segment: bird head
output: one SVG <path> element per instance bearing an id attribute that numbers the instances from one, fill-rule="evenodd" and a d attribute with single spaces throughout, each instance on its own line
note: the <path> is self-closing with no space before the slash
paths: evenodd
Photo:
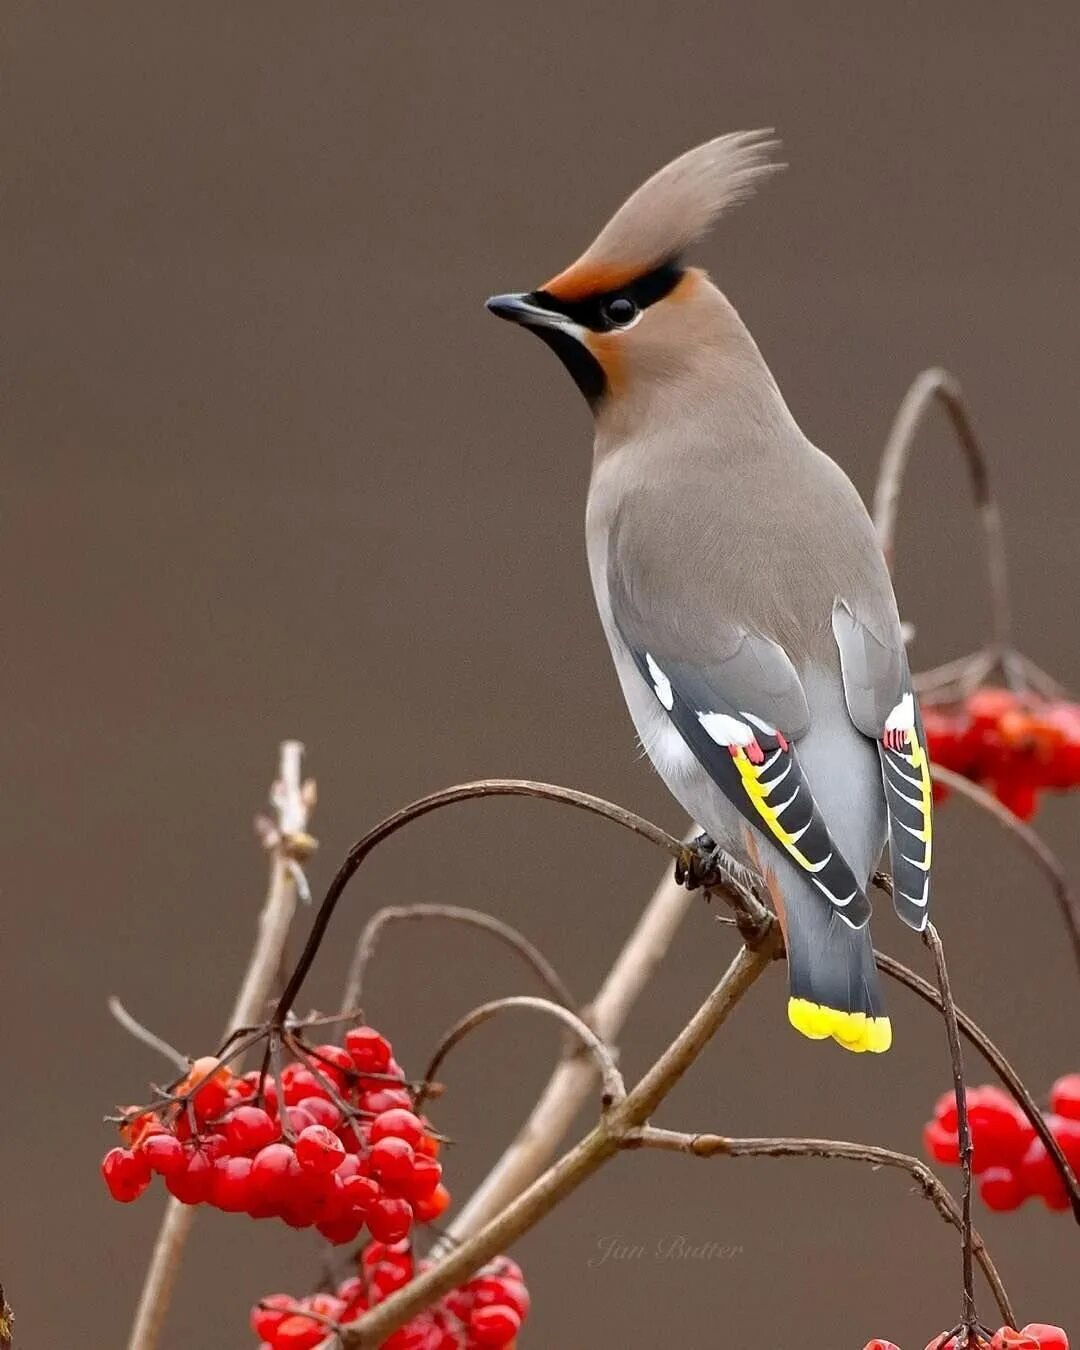
<path id="1" fill-rule="evenodd" d="M 783 166 L 769 162 L 776 144 L 767 130 L 729 134 L 691 149 L 654 174 L 624 202 L 577 261 L 534 291 L 492 296 L 486 303 L 491 313 L 528 328 L 555 350 L 596 413 L 600 408 L 671 382 L 720 342 L 734 312 L 703 271 L 684 265 L 685 251 L 704 234 L 723 211 L 750 195 L 758 181 Z"/>

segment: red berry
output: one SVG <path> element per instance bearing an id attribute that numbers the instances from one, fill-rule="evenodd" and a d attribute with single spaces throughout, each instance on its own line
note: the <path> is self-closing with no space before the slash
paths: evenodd
<path id="1" fill-rule="evenodd" d="M 362 1092 L 360 1099 L 360 1107 L 376 1116 L 391 1109 L 398 1108 L 411 1109 L 412 1099 L 406 1089 L 389 1086 L 381 1086 Z"/>
<path id="2" fill-rule="evenodd" d="M 864 1350 L 899 1350 L 899 1347 L 892 1342 L 879 1339 L 874 1339 L 865 1345 Z"/>
<path id="3" fill-rule="evenodd" d="M 1035 815 L 1038 805 L 1038 796 L 1036 786 L 1032 780 L 1017 775 L 1006 778 L 1000 778 L 989 785 L 1000 802 L 1022 821 L 1028 821 Z"/>
<path id="4" fill-rule="evenodd" d="M 398 1107 L 383 1111 L 371 1122 L 370 1139 L 373 1144 L 386 1137 L 396 1137 L 403 1140 L 415 1149 L 420 1143 L 424 1135 L 424 1127 L 419 1117 L 410 1110 Z"/>
<path id="5" fill-rule="evenodd" d="M 421 1154 L 414 1156 L 411 1173 L 400 1185 L 401 1193 L 411 1201 L 420 1200 L 430 1196 L 441 1180 L 442 1168 L 438 1162 Z"/>
<path id="6" fill-rule="evenodd" d="M 372 1204 L 381 1194 L 380 1188 L 374 1180 L 365 1176 L 352 1176 L 345 1179 L 342 1184 L 343 1194 L 349 1205 L 351 1212 L 362 1217 L 366 1214 Z"/>
<path id="7" fill-rule="evenodd" d="M 974 1148 L 973 1170 L 979 1174 L 988 1167 L 1017 1165 L 1034 1135 L 1031 1125 L 1009 1095 L 993 1085 L 971 1089 L 968 1094 L 969 1120 Z"/>
<path id="8" fill-rule="evenodd" d="M 337 1135 L 323 1125 L 311 1124 L 302 1130 L 296 1139 L 295 1148 L 296 1156 L 303 1170 L 319 1174 L 327 1174 L 335 1171 L 345 1157 L 345 1149 Z"/>
<path id="9" fill-rule="evenodd" d="M 266 1110 L 252 1105 L 241 1105 L 230 1111 L 223 1121 L 222 1132 L 233 1154 L 248 1155 L 255 1153 L 278 1138 L 280 1133 L 278 1126 Z"/>
<path id="10" fill-rule="evenodd" d="M 249 1320 L 252 1332 L 263 1340 L 272 1340 L 274 1332 L 287 1315 L 286 1311 L 294 1306 L 295 1300 L 287 1294 L 272 1294 L 261 1299 L 259 1303 L 266 1306 L 255 1305 L 251 1310 Z"/>
<path id="11" fill-rule="evenodd" d="M 982 1175 L 979 1182 L 979 1192 L 982 1199 L 989 1209 L 1000 1212 L 1012 1211 L 1019 1207 L 1027 1197 L 1027 1193 L 1017 1173 L 1009 1167 L 990 1167 Z"/>
<path id="12" fill-rule="evenodd" d="M 436 1137 L 430 1133 L 425 1133 L 416 1147 L 417 1153 L 422 1154 L 430 1158 L 434 1159 L 438 1157 L 441 1150 L 441 1141 Z"/>
<path id="13" fill-rule="evenodd" d="M 373 1237 L 385 1243 L 394 1243 L 406 1237 L 412 1227 L 413 1209 L 406 1200 L 394 1197 L 381 1196 L 371 1204 L 366 1217 L 368 1227 Z"/>
<path id="14" fill-rule="evenodd" d="M 149 1162 L 143 1155 L 118 1146 L 107 1153 L 101 1164 L 102 1175 L 112 1198 L 122 1203 L 129 1203 L 137 1199 L 149 1185 L 151 1174 Z"/>
<path id="15" fill-rule="evenodd" d="M 283 1099 L 286 1105 L 295 1105 L 307 1096 L 328 1097 L 327 1089 L 306 1066 L 292 1062 L 283 1069 L 281 1077 Z"/>
<path id="16" fill-rule="evenodd" d="M 1023 1333 L 1033 1337 L 1039 1346 L 1039 1350 L 1069 1350 L 1069 1343 L 1065 1331 L 1059 1326 L 1048 1324 L 1028 1324 L 1021 1329 Z"/>
<path id="17" fill-rule="evenodd" d="M 1046 1119 L 1054 1136 L 1074 1170 L 1080 1166 L 1080 1121 L 1048 1113 Z"/>
<path id="18" fill-rule="evenodd" d="M 956 1097 L 954 1092 L 950 1091 L 941 1095 L 935 1104 L 934 1113 L 934 1121 L 948 1131 L 955 1132 L 958 1124 Z"/>
<path id="19" fill-rule="evenodd" d="M 194 1061 L 177 1091 L 182 1094 L 190 1094 L 191 1103 L 197 1120 L 204 1123 L 215 1119 L 222 1113 L 229 1090 L 232 1076 L 227 1068 L 223 1068 L 214 1056 L 206 1056 Z"/>
<path id="20" fill-rule="evenodd" d="M 338 1089 L 343 1090 L 351 1077 L 355 1074 L 355 1065 L 348 1051 L 340 1046 L 328 1043 L 315 1047 L 311 1055 L 313 1063 L 311 1067 L 335 1084 Z"/>
<path id="21" fill-rule="evenodd" d="M 1003 1327 L 993 1334 L 990 1344 L 990 1350 L 1039 1350 L 1039 1342 L 1025 1333 L 1009 1327 Z"/>
<path id="22" fill-rule="evenodd" d="M 136 1107 L 122 1108 L 122 1114 L 126 1117 L 119 1129 L 119 1134 L 122 1141 L 128 1148 L 135 1149 L 151 1134 L 164 1132 L 166 1128 L 155 1112 L 140 1112 Z"/>
<path id="23" fill-rule="evenodd" d="M 412 1209 L 418 1223 L 432 1223 L 441 1216 L 449 1206 L 451 1199 L 450 1193 L 445 1186 L 440 1183 L 430 1195 L 413 1202 Z"/>
<path id="24" fill-rule="evenodd" d="M 1027 1193 L 1040 1196 L 1049 1209 L 1063 1210 L 1068 1207 L 1068 1195 L 1064 1184 L 1042 1141 L 1036 1137 L 1029 1146 L 1021 1162 L 1019 1172 L 1020 1182 Z"/>
<path id="25" fill-rule="evenodd" d="M 295 1315 L 286 1318 L 278 1325 L 273 1342 L 274 1350 L 313 1350 L 327 1337 L 328 1329 L 316 1321 L 301 1315 Z"/>
<path id="26" fill-rule="evenodd" d="M 263 1080 L 260 1070 L 253 1070 L 244 1074 L 241 1082 L 250 1089 L 250 1098 L 255 1098 L 258 1094 L 261 1085 L 262 1091 L 262 1104 L 271 1116 L 276 1116 L 278 1107 L 278 1100 L 277 1087 L 273 1076 L 268 1074 Z"/>
<path id="27" fill-rule="evenodd" d="M 286 1108 L 285 1115 L 287 1123 L 294 1135 L 298 1135 L 305 1129 L 318 1123 L 314 1117 L 308 1113 L 306 1109 L 297 1105 L 291 1105 Z"/>
<path id="28" fill-rule="evenodd" d="M 470 1316 L 469 1327 L 472 1335 L 477 1344 L 484 1347 L 503 1347 L 513 1341 L 520 1329 L 521 1320 L 516 1311 L 507 1305 L 494 1304 L 474 1309 Z"/>
<path id="29" fill-rule="evenodd" d="M 307 1097 L 299 1101 L 297 1109 L 306 1111 L 314 1122 L 334 1131 L 338 1130 L 342 1123 L 343 1118 L 341 1110 L 332 1102 L 326 1098 L 314 1097 Z"/>
<path id="30" fill-rule="evenodd" d="M 253 1161 L 245 1157 L 225 1157 L 214 1162 L 209 1199 L 211 1204 L 225 1212 L 242 1212 L 248 1208 L 253 1195 L 251 1180 Z"/>
<path id="31" fill-rule="evenodd" d="M 402 1185 L 412 1177 L 415 1155 L 413 1148 L 403 1139 L 391 1135 L 380 1139 L 372 1145 L 369 1157 L 369 1163 L 372 1174 L 381 1181 L 396 1186 Z"/>
<path id="32" fill-rule="evenodd" d="M 288 1195 L 291 1168 L 296 1164 L 295 1154 L 290 1146 L 284 1143 L 273 1143 L 266 1146 L 255 1155 L 252 1165 L 251 1184 L 254 1195 L 263 1200 L 276 1203 Z"/>
<path id="33" fill-rule="evenodd" d="M 474 1297 L 474 1306 L 481 1307 L 496 1304 L 508 1305 L 514 1309 L 523 1321 L 527 1315 L 530 1305 L 530 1297 L 524 1283 L 515 1279 L 494 1275 L 483 1275 L 471 1281 L 467 1287 Z"/>
<path id="34" fill-rule="evenodd" d="M 361 1026 L 349 1030 L 344 1037 L 345 1047 L 355 1068 L 360 1072 L 375 1073 L 383 1073 L 387 1071 L 392 1057 L 392 1050 L 389 1042 L 371 1027 Z"/>
<path id="35" fill-rule="evenodd" d="M 1063 1117 L 1073 1120 L 1080 1120 L 1080 1072 L 1062 1076 L 1055 1081 L 1050 1092 L 1050 1107 L 1053 1112 Z"/>
<path id="36" fill-rule="evenodd" d="M 183 1144 L 174 1135 L 165 1133 L 155 1133 L 145 1139 L 139 1150 L 148 1163 L 151 1170 L 164 1177 L 175 1176 L 187 1168 L 187 1157 Z"/>
<path id="37" fill-rule="evenodd" d="M 936 1162 L 958 1165 L 959 1161 L 958 1141 L 956 1132 L 947 1130 L 936 1121 L 930 1121 L 923 1128 L 923 1143 L 926 1151 Z"/>
<path id="38" fill-rule="evenodd" d="M 200 1148 L 194 1148 L 187 1155 L 185 1169 L 165 1178 L 165 1185 L 172 1196 L 184 1204 L 195 1205 L 205 1202 L 209 1198 L 213 1175 L 214 1161 L 207 1152 Z"/>

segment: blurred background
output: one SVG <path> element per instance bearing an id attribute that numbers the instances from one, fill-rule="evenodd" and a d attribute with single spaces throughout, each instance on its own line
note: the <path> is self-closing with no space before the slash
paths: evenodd
<path id="1" fill-rule="evenodd" d="M 581 528 L 591 434 L 587 408 L 552 355 L 483 312 L 489 292 L 535 286 L 571 259 L 628 191 L 674 153 L 723 130 L 775 124 L 791 168 L 715 232 L 700 256 L 741 309 L 804 428 L 869 494 L 887 425 L 912 375 L 935 362 L 957 373 L 985 439 L 1005 513 L 1021 647 L 1075 688 L 1080 678 L 1075 612 L 1080 265 L 1075 5 L 650 4 L 457 4 L 9 2 L 3 15 L 4 257 L 2 820 L 4 1090 L 0 1276 L 18 1315 L 19 1347 L 122 1346 L 162 1202 L 157 1188 L 128 1210 L 109 1202 L 96 1169 L 113 1136 L 99 1118 L 164 1070 L 107 1017 L 108 993 L 192 1054 L 215 1042 L 249 948 L 267 869 L 252 832 L 284 736 L 303 738 L 319 787 L 317 893 L 355 835 L 406 800 L 459 779 L 500 774 L 545 778 L 602 793 L 681 831 L 680 813 L 637 753 L 588 590 Z M 873 1334 L 918 1348 L 959 1316 L 958 1242 L 904 1179 L 829 1162 L 714 1161 L 640 1155 L 617 1160 L 516 1248 L 535 1297 L 523 1347 L 761 1345 L 856 1350 Z M 570 811 L 516 801 L 461 805 L 392 840 L 351 888 L 311 981 L 311 1000 L 332 1006 L 358 929 L 379 903 L 437 899 L 487 907 L 533 936 L 581 998 L 589 997 L 662 870 L 647 844 Z M 789 1032 L 779 968 L 761 982 L 657 1117 L 675 1129 L 843 1136 L 918 1151 L 921 1125 L 950 1076 L 941 1027 L 901 989 L 890 990 L 896 1047 L 869 1062 Z M 937 911 L 959 1000 L 986 1024 L 1037 1093 L 1077 1062 L 1077 981 L 1051 899 L 1013 843 L 959 801 L 940 813 Z M 897 581 L 919 668 L 976 647 L 987 630 L 979 542 L 958 454 L 937 417 L 923 435 L 902 509 Z M 310 1289 L 320 1260 L 314 1239 L 210 1212 L 199 1217 L 163 1346 L 248 1346 L 247 1307 L 265 1291 Z M 389 935 L 372 974 L 367 1010 L 416 1072 L 435 1038 L 468 1006 L 526 985 L 516 966 L 476 936 L 441 928 Z M 455 1055 L 437 1123 L 459 1141 L 447 1163 L 460 1202 L 528 1110 L 559 1049 L 558 1030 L 509 1019 L 478 1034 Z M 1022 1316 L 1080 1325 L 1075 1228 L 1034 1202 L 1012 1216 L 976 1215 Z M 621 1040 L 626 1072 L 640 1070 L 685 1020 L 729 958 L 733 938 L 697 906 Z M 1074 870 L 1079 861 L 1075 801 L 1051 800 L 1037 822 Z M 879 906 L 878 944 L 927 971 L 922 948 Z M 660 1260 L 657 1245 L 676 1237 L 738 1249 L 722 1259 Z M 646 1248 L 644 1259 L 596 1261 L 611 1239 Z"/>

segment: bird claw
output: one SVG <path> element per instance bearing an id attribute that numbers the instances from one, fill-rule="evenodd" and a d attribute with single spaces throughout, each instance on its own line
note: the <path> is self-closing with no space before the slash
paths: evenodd
<path id="1" fill-rule="evenodd" d="M 701 889 L 706 891 L 720 883 L 728 883 L 741 893 L 756 895 L 757 879 L 755 873 L 712 839 L 707 833 L 703 833 L 685 846 L 675 865 L 675 882 L 690 891 Z"/>

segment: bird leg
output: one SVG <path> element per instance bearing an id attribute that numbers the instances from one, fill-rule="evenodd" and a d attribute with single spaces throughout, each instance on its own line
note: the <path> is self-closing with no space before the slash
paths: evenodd
<path id="1" fill-rule="evenodd" d="M 710 888 L 723 881 L 741 893 L 757 899 L 760 883 L 757 874 L 711 838 L 707 833 L 702 833 L 684 847 L 683 854 L 675 863 L 675 881 L 689 890 L 705 889 L 707 901 Z"/>

